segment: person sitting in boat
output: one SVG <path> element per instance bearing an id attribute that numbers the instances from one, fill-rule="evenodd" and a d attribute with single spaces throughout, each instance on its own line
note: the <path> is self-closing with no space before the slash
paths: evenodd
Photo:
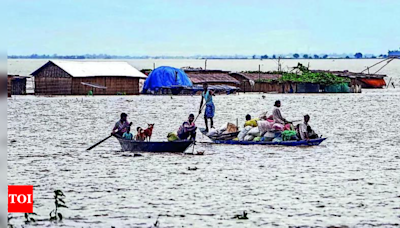
<path id="1" fill-rule="evenodd" d="M 318 136 L 312 129 L 309 125 L 308 123 L 310 119 L 310 117 L 309 115 L 305 115 L 304 118 L 304 122 L 300 124 L 298 124 L 297 129 L 298 138 L 302 139 L 300 140 L 305 140 L 314 139 L 318 138 Z"/>
<path id="2" fill-rule="evenodd" d="M 274 106 L 272 113 L 272 117 L 274 122 L 275 127 L 274 128 L 278 130 L 289 130 L 291 129 L 291 125 L 289 121 L 288 121 L 284 118 L 283 117 L 280 110 L 281 105 L 281 101 L 280 100 L 276 100 Z"/>
<path id="3" fill-rule="evenodd" d="M 125 113 L 121 113 L 120 118 L 121 119 L 117 122 L 116 123 L 111 133 L 112 134 L 118 137 L 122 137 L 122 135 L 128 130 L 126 129 L 132 125 L 132 121 L 131 123 L 128 123 L 127 118 L 128 115 Z"/>
<path id="4" fill-rule="evenodd" d="M 253 127 L 257 127 L 258 126 L 257 123 L 257 119 L 251 119 L 251 115 L 249 114 L 247 114 L 245 118 L 246 118 L 246 123 L 245 121 L 244 127 L 249 126 Z"/>
<path id="5" fill-rule="evenodd" d="M 188 138 L 191 140 L 195 141 L 196 135 L 196 131 L 197 127 L 195 126 L 194 119 L 194 114 L 190 114 L 187 122 L 186 120 L 180 127 L 177 133 L 180 140 L 187 140 Z"/>
<path id="6" fill-rule="evenodd" d="M 123 132 L 122 138 L 128 140 L 132 140 L 133 139 L 133 135 L 134 134 L 130 133 L 130 128 L 129 126 L 124 134 Z"/>

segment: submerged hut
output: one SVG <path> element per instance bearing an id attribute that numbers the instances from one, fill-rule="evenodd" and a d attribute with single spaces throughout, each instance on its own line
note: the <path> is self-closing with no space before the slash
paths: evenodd
<path id="1" fill-rule="evenodd" d="M 270 83 L 262 82 L 260 81 L 276 80 L 282 76 L 281 74 L 276 74 L 261 72 L 233 72 L 229 74 L 240 82 L 240 90 L 243 92 L 277 92 L 282 93 L 290 90 L 290 85 L 287 83 L 283 84 L 277 83 Z"/>
<path id="2" fill-rule="evenodd" d="M 217 70 L 185 70 L 186 73 L 194 85 L 201 85 L 205 83 L 209 84 L 210 85 L 222 85 L 233 86 L 237 87 L 240 86 L 240 82 L 229 74 L 229 71 Z"/>
<path id="3" fill-rule="evenodd" d="M 142 93 L 147 94 L 145 93 L 155 94 L 159 93 L 164 94 L 172 93 L 173 94 L 179 94 L 185 87 L 189 87 L 193 86 L 192 82 L 183 70 L 177 68 L 166 66 L 162 66 L 153 70 L 147 78 L 144 84 L 143 88 Z"/>
<path id="4" fill-rule="evenodd" d="M 7 86 L 8 93 L 8 97 L 10 97 L 12 95 L 26 95 L 26 83 L 28 76 L 12 75 L 8 75 Z"/>
<path id="5" fill-rule="evenodd" d="M 78 61 L 55 60 L 51 60 L 45 64 L 30 75 L 34 75 L 35 89 L 35 94 L 40 95 L 86 95 L 89 91 L 97 95 L 115 95 L 120 94 L 135 95 L 139 94 L 139 79 L 146 79 L 146 75 L 136 69 L 126 62 L 100 62 Z"/>

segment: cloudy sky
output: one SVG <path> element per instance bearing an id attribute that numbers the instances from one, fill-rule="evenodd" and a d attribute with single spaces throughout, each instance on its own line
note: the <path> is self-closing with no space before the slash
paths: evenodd
<path id="1" fill-rule="evenodd" d="M 98 54 L 102 53 L 120 55 L 194 55 L 273 54 L 300 52 L 301 53 L 353 53 L 358 51 L 375 54 L 386 53 L 388 49 L 398 49 L 400 45 L 400 0 L 298 0 L 294 1 L 244 0 L 196 0 L 61 0 L 2 0 L 3 10 L 0 18 L 5 24 L 5 35 L 0 37 L 0 42 L 5 44 L 9 55 L 38 53 L 43 54 Z"/>

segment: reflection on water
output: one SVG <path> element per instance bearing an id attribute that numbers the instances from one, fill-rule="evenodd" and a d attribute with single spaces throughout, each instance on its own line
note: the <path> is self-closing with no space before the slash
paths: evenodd
<path id="1" fill-rule="evenodd" d="M 39 218 L 46 218 L 53 207 L 52 190 L 61 189 L 67 195 L 66 202 L 70 209 L 61 210 L 65 217 L 64 225 L 74 227 L 128 227 L 150 227 L 158 220 L 161 227 L 195 226 L 200 227 L 238 227 L 303 225 L 312 226 L 347 225 L 391 227 L 400 222 L 400 153 L 399 149 L 400 143 L 400 90 L 364 90 L 362 94 L 267 94 L 264 100 L 260 94 L 245 94 L 215 97 L 216 111 L 215 122 L 217 126 L 227 121 L 235 123 L 237 118 L 243 123 L 245 114 L 255 115 L 265 110 L 271 111 L 274 100 L 281 99 L 283 115 L 289 119 L 301 119 L 303 114 L 310 114 L 312 128 L 329 138 L 318 147 L 299 148 L 266 146 L 239 146 L 198 144 L 195 150 L 205 150 L 205 156 L 195 156 L 176 154 L 145 154 L 141 157 L 134 157 L 128 152 L 119 152 L 120 146 L 113 138 L 87 153 L 86 148 L 108 135 L 120 112 L 127 112 L 135 127 L 155 123 L 152 140 L 165 140 L 168 132 L 175 130 L 190 113 L 197 113 L 200 97 L 135 96 L 119 97 L 17 97 L 8 101 L 8 180 L 10 185 L 34 184 L 35 211 Z M 241 214 L 245 209 L 248 213 L 249 220 L 231 219 L 234 215 Z M 17 224 L 23 221 L 22 217 L 13 222 Z M 196 124 L 204 126 L 200 117 Z M 199 134 L 199 141 L 208 141 Z M 198 170 L 187 170 L 196 166 Z"/>

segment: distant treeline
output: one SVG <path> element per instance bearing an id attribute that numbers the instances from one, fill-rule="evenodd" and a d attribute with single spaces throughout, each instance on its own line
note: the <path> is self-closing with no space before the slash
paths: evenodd
<path id="1" fill-rule="evenodd" d="M 359 52 L 352 55 L 348 55 L 340 54 L 342 55 L 332 54 L 331 55 L 325 54 L 320 55 L 314 54 L 299 54 L 297 53 L 285 55 L 274 55 L 276 54 L 270 56 L 266 54 L 264 55 L 254 55 L 250 56 L 242 55 L 235 55 L 231 56 L 227 55 L 220 56 L 210 55 L 182 56 L 135 56 L 123 55 L 125 56 L 118 55 L 96 54 L 74 55 L 59 55 L 55 54 L 51 55 L 40 54 L 22 55 L 9 55 L 8 58 L 11 59 L 279 59 L 277 58 L 286 59 L 350 59 L 373 58 L 386 58 L 389 56 L 385 54 L 376 55 L 370 54 L 364 55 Z"/>

